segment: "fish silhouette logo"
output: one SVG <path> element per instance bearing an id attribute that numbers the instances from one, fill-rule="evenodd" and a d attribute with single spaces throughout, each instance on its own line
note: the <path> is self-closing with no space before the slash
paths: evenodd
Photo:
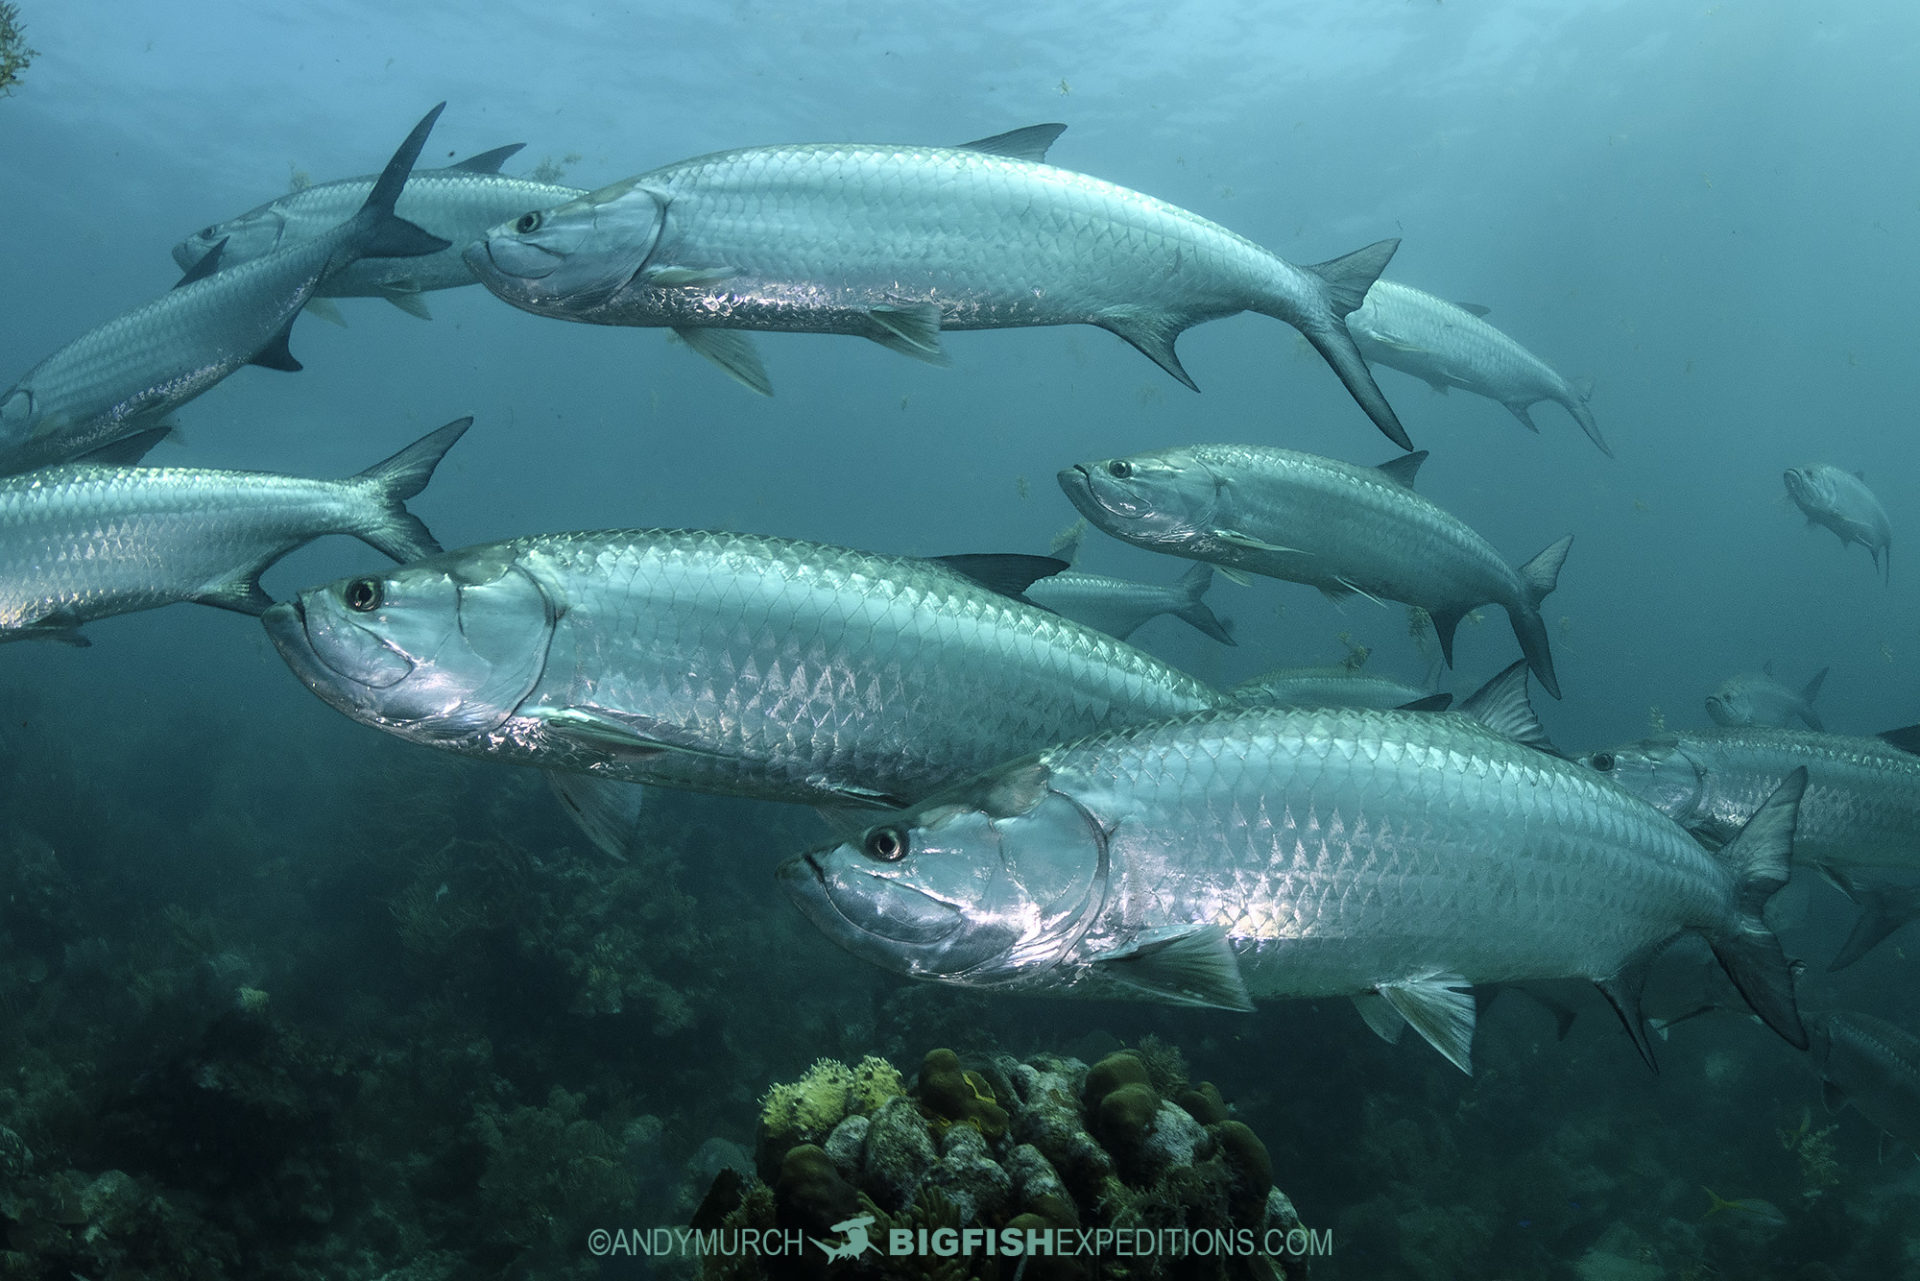
<path id="1" fill-rule="evenodd" d="M 875 1220 L 872 1214 L 863 1214 L 830 1226 L 832 1231 L 844 1233 L 847 1238 L 841 1245 L 833 1245 L 817 1238 L 812 1238 L 814 1244 L 821 1248 L 828 1262 L 854 1258 L 870 1249 L 876 1248 L 868 1237 L 867 1229 Z"/>

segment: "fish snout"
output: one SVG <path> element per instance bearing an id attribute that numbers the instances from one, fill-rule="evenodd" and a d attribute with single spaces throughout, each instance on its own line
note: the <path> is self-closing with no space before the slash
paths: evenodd
<path id="1" fill-rule="evenodd" d="M 524 239 L 497 231 L 469 244 L 462 252 L 462 259 L 477 279 L 488 286 L 518 280 L 538 280 L 549 276 L 563 264 L 564 258 Z"/>

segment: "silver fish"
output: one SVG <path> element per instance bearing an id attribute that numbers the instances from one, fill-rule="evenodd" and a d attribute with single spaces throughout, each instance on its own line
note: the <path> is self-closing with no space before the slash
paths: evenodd
<path id="1" fill-rule="evenodd" d="M 1123 640 L 1152 618 L 1164 614 L 1174 616 L 1211 638 L 1229 646 L 1237 644 L 1229 630 L 1202 599 L 1212 582 L 1213 567 L 1203 562 L 1196 565 L 1173 585 L 1159 585 L 1068 570 L 1037 580 L 1024 594 L 1037 604 Z"/>
<path id="2" fill-rule="evenodd" d="M 1920 1039 L 1896 1024 L 1864 1014 L 1843 1011 L 1808 1015 L 1806 1022 L 1812 1037 L 1811 1051 L 1823 1082 L 1823 1097 L 1830 1111 L 1850 1105 L 1890 1136 L 1914 1150 L 1920 1150 Z"/>
<path id="3" fill-rule="evenodd" d="M 870 962 L 913 977 L 984 989 L 1249 1009 L 1254 997 L 1378 996 L 1465 1070 L 1475 1011 L 1468 985 L 1573 977 L 1595 981 L 1615 1004 L 1646 1055 L 1637 991 L 1652 957 L 1682 931 L 1703 933 L 1742 992 L 1781 1035 L 1804 1048 L 1787 962 L 1759 913 L 1785 878 L 1801 775 L 1793 775 L 1718 861 L 1664 815 L 1577 765 L 1506 736 L 1463 713 L 1242 709 L 1103 734 L 1001 767 L 838 845 L 788 860 L 778 875 L 802 911 L 837 942 Z M 1475 713 L 1531 725 L 1519 663 L 1468 702 Z M 1379 1030 L 1388 1017 L 1376 1003 L 1368 1020 Z"/>
<path id="4" fill-rule="evenodd" d="M 1881 568 L 1890 583 L 1890 523 L 1882 505 L 1859 474 L 1847 472 L 1827 463 L 1787 469 L 1782 475 L 1788 495 L 1807 517 L 1809 527 L 1819 525 L 1833 530 L 1845 546 L 1856 542 L 1868 549 L 1876 568 Z"/>
<path id="5" fill-rule="evenodd" d="M 1423 703 L 1423 710 L 1445 710 L 1452 697 L 1390 677 L 1339 667 L 1286 668 L 1282 666 L 1232 686 L 1230 692 L 1246 703 L 1277 707 L 1342 707 L 1390 710 Z"/>
<path id="6" fill-rule="evenodd" d="M 940 562 L 874 555 L 818 544 L 721 532 L 640 530 L 560 534 L 486 545 L 305 591 L 263 620 L 283 657 L 315 694 L 349 716 L 411 740 L 466 754 L 686 788 L 809 803 L 903 804 L 1010 755 L 1104 727 L 1204 708 L 1220 696 L 1190 677 L 1111 637 L 1006 595 L 1063 563 L 1040 557 L 958 557 Z"/>
<path id="7" fill-rule="evenodd" d="M 323 280 L 314 293 L 315 298 L 379 297 L 422 319 L 429 318 L 421 293 L 476 283 L 461 256 L 466 246 L 496 224 L 529 210 L 547 208 L 585 195 L 581 189 L 502 175 L 499 167 L 524 145 L 515 144 L 476 155 L 450 167 L 412 172 L 397 200 L 395 214 L 449 243 L 439 252 L 404 258 L 364 257 Z M 175 245 L 171 253 L 182 270 L 191 267 L 222 243 L 221 271 L 330 232 L 364 204 L 378 179 L 375 174 L 306 186 L 196 232 Z"/>
<path id="8" fill-rule="evenodd" d="M 1178 334 L 1195 324 L 1252 310 L 1293 324 L 1317 348 L 1380 429 L 1403 448 L 1412 448 L 1344 325 L 1398 245 L 1391 239 L 1305 269 L 1185 209 L 1043 161 L 1063 125 L 1038 125 L 957 147 L 827 144 L 747 148 L 703 156 L 651 171 L 495 228 L 465 255 L 475 275 L 500 298 L 536 314 L 589 323 L 669 328 L 754 391 L 771 391 L 764 369 L 740 329 L 864 336 L 902 354 L 942 364 L 941 331 L 1087 323 L 1109 328 L 1190 388 L 1196 387 L 1174 352 Z"/>
<path id="9" fill-rule="evenodd" d="M 1829 669 L 1821 668 L 1799 692 L 1779 684 L 1772 676 L 1772 666 L 1769 662 L 1762 673 L 1742 673 L 1729 678 L 1706 697 L 1706 710 L 1715 724 L 1725 727 L 1754 726 L 1786 727 L 1797 720 L 1816 732 L 1825 727 L 1813 705 Z"/>
<path id="10" fill-rule="evenodd" d="M 1521 647 L 1544 689 L 1560 697 L 1539 605 L 1555 587 L 1571 534 L 1516 569 L 1460 520 L 1412 490 L 1424 450 L 1372 468 L 1274 447 L 1205 444 L 1077 465 L 1059 472 L 1060 483 L 1074 505 L 1100 529 L 1137 546 L 1312 585 L 1334 598 L 1352 593 L 1417 605 L 1430 615 L 1448 665 L 1459 620 L 1481 603 L 1496 602 L 1506 609 Z"/>
<path id="11" fill-rule="evenodd" d="M 259 615 L 272 603 L 259 586 L 259 575 L 287 553 L 324 534 L 350 534 L 400 561 L 415 560 L 441 550 L 427 529 L 403 504 L 425 487 L 440 459 L 473 421 L 463 417 L 355 476 L 340 480 L 316 480 L 267 473 L 189 468 L 60 466 L 0 479 L 0 641 L 41 638 L 86 645 L 78 627 L 91 620 L 188 600 Z"/>
<path id="12" fill-rule="evenodd" d="M 1920 873 L 1920 754 L 1920 731 L 1902 730 L 1881 738 L 1852 737 L 1792 729 L 1752 726 L 1669 733 L 1581 758 L 1586 763 L 1708 841 L 1727 841 L 1763 802 L 1773 782 L 1790 769 L 1804 769 L 1809 777 L 1795 838 L 1795 861 L 1818 867 L 1864 907 L 1864 914 L 1831 968 L 1849 965 L 1920 910 L 1920 898 L 1904 886 L 1872 887 L 1854 884 L 1859 876 Z"/>
<path id="13" fill-rule="evenodd" d="M 1588 405 L 1591 387 L 1574 385 L 1501 330 L 1481 319 L 1486 310 L 1453 303 L 1389 280 L 1378 280 L 1368 292 L 1364 305 L 1348 317 L 1348 329 L 1369 364 L 1389 366 L 1422 379 L 1442 393 L 1452 386 L 1503 404 L 1530 431 L 1537 431 L 1528 407 L 1545 399 L 1561 404 L 1602 453 L 1612 456 Z"/>
<path id="14" fill-rule="evenodd" d="M 225 271 L 216 271 L 220 250 L 211 251 L 173 291 L 81 336 L 38 364 L 0 399 L 0 474 L 81 458 L 158 425 L 161 418 L 249 363 L 289 371 L 301 368 L 286 345 L 291 327 L 312 292 L 331 275 L 361 257 L 422 255 L 444 249 L 447 243 L 394 216 L 394 201 L 443 104 L 430 111 L 396 152 L 360 210 L 328 233 Z"/>

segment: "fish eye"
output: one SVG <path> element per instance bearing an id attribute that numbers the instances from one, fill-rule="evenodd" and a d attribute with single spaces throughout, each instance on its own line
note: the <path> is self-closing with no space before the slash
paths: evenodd
<path id="1" fill-rule="evenodd" d="M 200 238 L 208 240 L 215 238 L 217 231 L 214 226 L 210 225 L 201 230 L 199 234 Z"/>
<path id="2" fill-rule="evenodd" d="M 1124 460 L 1112 460 L 1107 465 L 1106 469 L 1111 476 L 1120 479 L 1129 479 L 1133 473 L 1133 469 L 1130 463 Z"/>
<path id="3" fill-rule="evenodd" d="M 379 608 L 383 598 L 382 586 L 379 580 L 368 577 L 354 580 L 348 584 L 344 592 L 344 598 L 348 608 L 356 612 L 371 612 Z"/>
<path id="4" fill-rule="evenodd" d="M 904 829 L 896 826 L 886 826 L 872 829 L 867 834 L 863 843 L 864 852 L 868 857 L 881 862 L 898 862 L 908 854 L 908 842 Z"/>
<path id="5" fill-rule="evenodd" d="M 524 214 L 514 222 L 513 226 L 516 233 L 525 235 L 537 230 L 542 224 L 543 219 L 541 213 L 536 211 Z"/>
<path id="6" fill-rule="evenodd" d="M 1600 752 L 1594 754 L 1590 759 L 1590 763 L 1593 768 L 1601 772 L 1610 772 L 1615 766 L 1615 755 L 1609 752 Z"/>

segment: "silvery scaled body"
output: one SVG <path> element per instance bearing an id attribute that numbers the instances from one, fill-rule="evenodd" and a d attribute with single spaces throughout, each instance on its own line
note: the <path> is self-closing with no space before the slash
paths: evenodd
<path id="1" fill-rule="evenodd" d="M 671 327 L 694 348 L 758 391 L 770 390 L 764 370 L 739 330 L 833 333 L 867 337 L 905 355 L 944 363 L 940 331 L 1087 323 L 1113 330 L 1189 386 L 1194 386 L 1174 353 L 1175 338 L 1189 326 L 1253 309 L 1293 324 L 1320 351 L 1379 428 L 1404 448 L 1412 448 L 1343 324 L 1398 244 L 1387 241 L 1305 269 L 1187 210 L 1042 160 L 1063 126 L 1045 124 L 959 147 L 835 144 L 754 147 L 706 155 L 644 173 L 553 209 L 501 225 L 467 252 L 474 274 L 502 299 L 539 314 L 588 323 Z"/>
<path id="2" fill-rule="evenodd" d="M 1375 281 L 1363 306 L 1348 317 L 1348 328 L 1368 363 L 1394 368 L 1423 380 L 1441 392 L 1453 386 L 1502 404 L 1530 430 L 1538 431 L 1529 412 L 1530 405 L 1546 399 L 1562 405 L 1601 452 L 1611 455 L 1588 405 L 1588 392 L 1573 385 L 1535 355 L 1472 309 L 1392 281 Z"/>
<path id="3" fill-rule="evenodd" d="M 174 290 L 83 335 L 40 362 L 0 399 L 0 473 L 11 473 L 85 457 L 161 425 L 163 417 L 251 362 L 289 371 L 301 368 L 286 346 L 291 326 L 317 286 L 359 257 L 375 254 L 409 255 L 436 252 L 446 243 L 393 216 L 393 202 L 441 107 L 437 107 L 418 124 L 395 155 L 362 209 L 328 233 L 224 271 L 216 271 L 218 250 L 203 259 Z"/>
<path id="4" fill-rule="evenodd" d="M 500 174 L 499 166 L 521 148 L 516 144 L 477 155 L 447 168 L 413 171 L 396 203 L 396 214 L 449 243 L 436 253 L 406 258 L 362 258 L 327 277 L 314 292 L 316 297 L 381 297 L 419 315 L 419 293 L 476 283 L 462 256 L 466 246 L 497 224 L 531 210 L 547 208 L 585 195 L 581 189 Z M 217 245 L 224 244 L 219 266 L 224 270 L 323 235 L 353 215 L 372 192 L 377 174 L 308 185 L 190 235 L 173 248 L 173 257 L 182 269 L 190 268 Z"/>
<path id="5" fill-rule="evenodd" d="M 1244 703 L 1277 707 L 1346 707 L 1389 710 L 1445 696 L 1402 680 L 1343 667 L 1278 668 L 1232 686 L 1230 692 Z"/>
<path id="6" fill-rule="evenodd" d="M 1423 451 L 1371 468 L 1292 450 L 1251 445 L 1200 445 L 1081 464 L 1061 471 L 1058 479 L 1071 501 L 1097 527 L 1136 546 L 1311 585 L 1334 597 L 1355 593 L 1417 605 L 1430 615 L 1449 665 L 1457 622 L 1478 605 L 1497 602 L 1507 610 L 1523 652 L 1546 691 L 1560 696 L 1539 603 L 1555 586 L 1571 535 L 1516 568 L 1462 521 L 1413 491 Z"/>
<path id="7" fill-rule="evenodd" d="M 258 575 L 291 550 L 325 534 L 351 534 L 399 560 L 413 560 L 441 550 L 425 527 L 403 504 L 425 486 L 440 459 L 472 422 L 462 418 L 353 478 L 329 480 L 211 469 L 67 465 L 0 479 L 0 640 L 45 638 L 85 644 L 77 628 L 90 620 L 190 600 L 259 615 L 271 604 L 258 585 Z"/>
<path id="8" fill-rule="evenodd" d="M 1463 1066 L 1473 1007 L 1456 989 L 1475 984 L 1584 976 L 1607 988 L 1637 1029 L 1632 973 L 1677 933 L 1702 932 L 1781 1033 L 1801 1043 L 1785 960 L 1756 913 L 1765 896 L 1785 880 L 1793 788 L 1720 863 L 1667 817 L 1582 767 L 1513 740 L 1459 713 L 1249 709 L 1209 713 L 1093 737 L 993 771 L 843 845 L 789 861 L 780 873 L 791 895 L 830 936 L 876 964 L 918 977 L 983 988 L 1243 1007 L 1249 998 L 1380 994 Z"/>
<path id="9" fill-rule="evenodd" d="M 1121 639 L 1126 639 L 1149 620 L 1164 613 L 1178 618 L 1209 637 L 1229 646 L 1236 643 L 1229 629 L 1203 600 L 1214 576 L 1211 564 L 1198 563 L 1175 584 L 1159 585 L 1069 570 L 1037 580 L 1025 593 L 1035 603 Z"/>
<path id="10" fill-rule="evenodd" d="M 467 549 L 390 572 L 312 589 L 265 618 L 280 653 L 315 693 L 348 715 L 402 736 L 457 752 L 693 789 L 806 802 L 904 803 L 1006 756 L 1113 725 L 1198 709 L 1217 697 L 1203 685 L 1120 641 L 992 589 L 941 562 L 882 556 L 794 540 L 702 531 L 627 530 L 539 536 Z M 953 558 L 985 577 L 1007 562 L 1024 569 L 1009 588 L 1063 565 L 1047 558 Z"/>
<path id="11" fill-rule="evenodd" d="M 1822 1080 L 1825 1100 L 1831 1111 L 1852 1105 L 1862 1116 L 1913 1151 L 1920 1151 L 1920 1040 L 1904 1028 L 1874 1016 L 1845 1011 L 1809 1015 L 1807 1024 L 1812 1037 L 1811 1051 Z"/>
<path id="12" fill-rule="evenodd" d="M 1844 546 L 1857 543 L 1868 549 L 1874 564 L 1890 580 L 1890 522 L 1883 507 L 1861 476 L 1828 464 L 1814 464 L 1787 469 L 1782 476 L 1789 497 L 1806 516 L 1809 526 L 1818 525 L 1834 531 Z"/>

